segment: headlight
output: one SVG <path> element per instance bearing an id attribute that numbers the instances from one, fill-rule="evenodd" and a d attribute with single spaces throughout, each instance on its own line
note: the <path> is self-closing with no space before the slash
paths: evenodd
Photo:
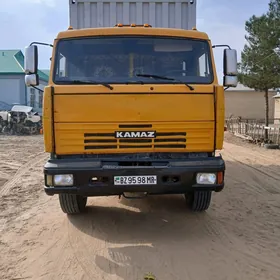
<path id="1" fill-rule="evenodd" d="M 55 186 L 73 186 L 74 181 L 73 180 L 73 175 L 71 174 L 64 174 L 62 175 L 54 175 L 53 181 Z"/>
<path id="2" fill-rule="evenodd" d="M 216 174 L 214 173 L 198 173 L 196 177 L 196 180 L 197 184 L 204 184 L 202 185 L 211 184 L 215 184 L 216 182 Z"/>

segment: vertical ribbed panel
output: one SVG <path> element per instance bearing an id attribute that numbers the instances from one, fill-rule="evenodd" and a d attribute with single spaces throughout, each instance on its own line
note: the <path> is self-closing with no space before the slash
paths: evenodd
<path id="1" fill-rule="evenodd" d="M 169 24 L 168 22 L 168 27 L 173 28 L 175 28 L 175 3 L 169 3 L 168 16 Z"/>
<path id="2" fill-rule="evenodd" d="M 110 26 L 110 3 L 106 2 L 106 4 L 104 1 L 103 6 L 103 26 Z"/>
<path id="3" fill-rule="evenodd" d="M 116 16 L 116 23 L 122 22 L 123 18 L 123 4 L 121 3 L 117 3 Z"/>
<path id="4" fill-rule="evenodd" d="M 130 3 L 129 8 L 130 12 L 129 10 L 129 22 L 132 23 L 136 23 L 137 16 L 136 13 L 136 3 Z"/>
<path id="5" fill-rule="evenodd" d="M 186 3 L 182 3 L 181 6 L 181 12 L 182 10 L 181 19 L 181 24 L 183 29 L 187 29 L 186 28 L 188 25 L 188 15 L 189 17 L 188 5 Z"/>
<path id="6" fill-rule="evenodd" d="M 91 16 L 90 14 L 91 18 L 91 26 L 96 26 L 96 27 L 98 26 L 97 13 L 97 3 L 91 3 L 90 6 Z"/>
<path id="7" fill-rule="evenodd" d="M 77 19 L 78 17 L 78 29 L 84 28 L 84 20 L 85 22 L 84 11 L 85 10 L 84 7 L 85 7 L 84 3 L 78 3 L 77 5 L 78 11 L 77 15 L 78 13 Z"/>
<path id="8" fill-rule="evenodd" d="M 144 0 L 137 1 L 127 0 L 121 1 L 117 0 L 104 2 L 95 0 L 76 0 L 76 4 L 72 4 L 72 0 L 69 0 L 70 10 L 70 24 L 75 28 L 113 27 L 117 23 L 129 24 L 133 23 L 140 24 L 148 23 L 155 27 L 190 29 L 196 25 L 196 2 L 191 5 L 189 0 L 178 0 L 170 1 L 166 0 L 165 2 L 157 0 L 150 1 Z"/>
<path id="9" fill-rule="evenodd" d="M 162 26 L 162 13 L 163 11 L 162 6 L 164 6 L 160 3 L 156 3 L 155 6 L 155 12 L 156 10 L 155 19 L 155 26 Z"/>
<path id="10" fill-rule="evenodd" d="M 142 20 L 143 20 L 142 24 L 150 22 L 149 21 L 149 3 L 143 3 L 142 6 L 143 7 L 142 10 Z"/>

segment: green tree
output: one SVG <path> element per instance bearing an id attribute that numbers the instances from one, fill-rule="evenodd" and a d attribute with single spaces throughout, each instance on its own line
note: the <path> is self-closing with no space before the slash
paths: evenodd
<path id="1" fill-rule="evenodd" d="M 265 125 L 269 126 L 269 102 L 268 93 L 270 89 L 274 89 L 280 86 L 280 59 L 275 49 L 278 44 L 279 39 L 277 29 L 279 28 L 274 24 L 279 18 L 277 14 L 278 13 L 279 1 L 275 0 L 272 0 L 270 4 L 270 9 L 268 13 L 258 17 L 253 15 L 245 24 L 245 29 L 247 33 L 245 37 L 246 41 L 247 41 L 241 54 L 241 62 L 239 65 L 239 81 L 244 85 L 257 91 L 263 91 L 265 99 Z M 268 137 L 268 131 L 266 131 L 265 138 L 267 141 Z M 278 4 L 273 6 L 273 2 Z"/>
<path id="2" fill-rule="evenodd" d="M 280 26 L 279 27 L 280 22 L 280 0 L 271 0 L 269 4 L 269 10 L 267 14 L 272 21 L 274 30 L 277 34 L 279 40 Z"/>
<path id="3" fill-rule="evenodd" d="M 269 4 L 269 10 L 267 14 L 269 21 L 270 28 L 271 30 L 269 34 L 269 41 L 272 47 L 273 45 L 275 49 L 276 48 L 279 48 L 280 44 L 280 0 L 271 0 Z M 280 54 L 278 50 L 278 55 Z"/>

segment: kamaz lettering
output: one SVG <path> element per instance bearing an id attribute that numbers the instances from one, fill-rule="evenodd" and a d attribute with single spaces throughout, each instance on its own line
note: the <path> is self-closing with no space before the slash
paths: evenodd
<path id="1" fill-rule="evenodd" d="M 115 138 L 155 138 L 156 136 L 156 132 L 154 131 L 116 131 L 115 134 Z"/>

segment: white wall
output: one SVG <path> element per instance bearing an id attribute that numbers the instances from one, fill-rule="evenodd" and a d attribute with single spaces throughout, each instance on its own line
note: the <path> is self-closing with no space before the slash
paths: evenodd
<path id="1" fill-rule="evenodd" d="M 225 110 L 227 119 L 232 115 L 235 117 L 239 117 L 251 119 L 265 119 L 265 103 L 264 92 L 250 91 L 234 91 L 229 90 L 225 91 Z M 274 118 L 274 107 L 275 105 L 273 96 L 277 93 L 275 92 L 269 92 L 269 118 L 272 119 Z"/>
<path id="2" fill-rule="evenodd" d="M 276 119 L 280 119 L 280 97 L 274 98 L 275 100 L 275 113 L 274 118 Z M 276 120 L 275 122 L 276 124 L 280 124 L 280 120 Z"/>

